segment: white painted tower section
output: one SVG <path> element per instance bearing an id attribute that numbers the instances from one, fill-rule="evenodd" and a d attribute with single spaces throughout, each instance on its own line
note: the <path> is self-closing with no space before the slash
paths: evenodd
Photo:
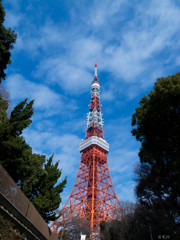
<path id="1" fill-rule="evenodd" d="M 96 145 L 98 146 L 107 152 L 109 151 L 109 145 L 105 140 L 101 138 L 96 136 L 92 136 L 87 139 L 82 141 L 80 144 L 80 152 L 89 147 L 92 145 Z M 103 114 L 98 109 L 94 108 L 92 109 L 90 109 L 88 114 L 87 115 L 87 126 L 88 128 L 93 127 L 94 122 L 95 123 L 99 126 L 103 127 L 104 123 L 102 116 Z M 91 85 L 91 99 L 95 96 L 100 99 L 100 85 L 97 79 L 97 64 L 95 64 L 95 69 L 94 80 Z"/>

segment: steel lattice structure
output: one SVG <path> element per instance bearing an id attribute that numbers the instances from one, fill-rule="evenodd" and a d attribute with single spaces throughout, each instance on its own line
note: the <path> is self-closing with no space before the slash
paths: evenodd
<path id="1" fill-rule="evenodd" d="M 91 100 L 89 108 L 89 112 L 87 115 L 87 125 L 85 138 L 80 145 L 80 151 L 82 154 L 80 163 L 76 179 L 73 188 L 67 201 L 61 212 L 59 219 L 54 222 L 51 226 L 52 231 L 58 233 L 59 229 L 62 227 L 64 222 L 69 223 L 73 217 L 78 216 L 87 219 L 91 228 L 91 239 L 96 238 L 95 236 L 99 229 L 99 225 L 102 220 L 107 221 L 115 219 L 115 211 L 117 208 L 121 212 L 121 216 L 123 216 L 124 212 L 115 192 L 111 178 L 108 165 L 107 156 L 109 149 L 109 144 L 105 141 L 103 131 L 103 122 L 100 101 L 100 85 L 97 79 L 97 64 L 95 64 L 95 72 L 94 79 L 91 85 Z"/>

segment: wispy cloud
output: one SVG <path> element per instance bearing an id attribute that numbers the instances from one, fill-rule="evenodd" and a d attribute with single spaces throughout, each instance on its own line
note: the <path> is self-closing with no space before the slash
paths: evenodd
<path id="1" fill-rule="evenodd" d="M 43 154 L 41 153 L 45 152 L 48 153 L 48 156 L 54 154 L 54 160 L 55 162 L 59 160 L 60 162 L 59 167 L 63 169 L 63 176 L 70 175 L 76 175 L 77 173 L 78 167 L 80 160 L 79 145 L 81 141 L 79 137 L 73 134 L 69 134 L 61 133 L 57 132 L 55 128 L 51 129 L 46 128 L 46 130 L 44 129 L 40 131 L 35 130 L 27 129 L 23 132 L 23 136 L 24 136 L 28 144 L 32 147 L 35 152 Z"/>
<path id="2" fill-rule="evenodd" d="M 180 15 L 180 8 L 170 0 L 166 0 L 162 2 L 153 1 L 133 4 L 125 1 L 108 1 L 92 2 L 85 11 L 86 4 L 76 3 L 73 6 L 81 9 L 73 14 L 73 21 L 68 26 L 60 22 L 55 24 L 53 20 L 48 16 L 41 25 L 36 26 L 27 21 L 21 22 L 19 27 L 23 27 L 24 31 L 20 34 L 17 44 L 17 49 L 29 52 L 31 56 L 43 53 L 46 58 L 41 58 L 37 65 L 36 76 L 44 74 L 53 82 L 55 82 L 63 89 L 76 94 L 79 90 L 84 92 L 92 76 L 89 72 L 90 67 L 97 57 L 101 65 L 101 70 L 108 72 L 113 81 L 118 83 L 120 81 L 126 83 L 123 87 L 132 83 L 137 84 L 138 78 L 138 89 L 134 89 L 134 95 L 130 90 L 126 96 L 131 99 L 135 97 L 144 89 L 152 85 L 152 78 L 159 75 L 155 73 L 166 74 L 166 69 L 164 61 L 159 61 L 158 58 L 161 54 L 166 55 L 165 60 L 167 65 L 173 55 L 176 62 L 176 48 L 180 47 L 177 41 L 179 35 Z M 75 24 L 79 21 L 79 24 Z"/>
<path id="3" fill-rule="evenodd" d="M 59 31 L 58 27 L 50 20 L 47 20 L 44 25 L 35 27 L 34 25 L 28 22 L 25 29 L 22 33 L 20 31 L 19 35 L 18 33 L 19 39 L 16 46 L 16 51 L 24 51 L 29 53 L 29 58 L 33 58 L 38 55 L 39 55 L 43 52 L 48 52 L 50 48 L 52 53 L 54 51 L 56 54 L 56 46 L 61 44 L 64 39 L 64 38 L 63 34 Z"/>
<path id="4" fill-rule="evenodd" d="M 76 65 L 71 64 L 66 60 L 59 58 L 51 58 L 43 61 L 37 66 L 37 70 L 35 74 L 33 74 L 37 77 L 47 76 L 46 77 L 46 82 L 51 83 L 53 82 L 60 86 L 63 89 L 73 94 L 77 94 L 81 93 L 81 94 L 85 91 L 87 91 L 87 86 L 90 84 L 91 80 L 91 75 L 88 71 L 83 68 L 79 67 Z"/>
<path id="5" fill-rule="evenodd" d="M 136 200 L 135 192 L 134 191 L 135 187 L 135 183 L 132 181 L 127 181 L 122 183 L 118 182 L 120 183 L 116 186 L 116 191 L 118 192 L 118 196 L 117 194 L 119 200 L 121 201 L 119 202 L 124 201 L 130 201 L 135 202 Z"/>
<path id="6" fill-rule="evenodd" d="M 180 58 L 178 54 L 180 50 L 180 33 L 179 29 L 180 23 L 180 5 L 175 1 L 168 0 L 158 1 L 154 0 L 150 1 L 101 0 L 88 2 L 82 1 L 53 1 L 48 0 L 42 5 L 41 1 L 32 1 L 26 5 L 22 0 L 12 1 L 8 0 L 4 2 L 9 6 L 7 12 L 6 25 L 11 26 L 18 33 L 18 37 L 13 56 L 19 60 L 12 67 L 6 82 L 7 87 L 15 104 L 27 97 L 35 100 L 35 111 L 31 128 L 24 131 L 24 135 L 28 142 L 32 146 L 34 151 L 49 155 L 55 152 L 54 161 L 60 159 L 64 175 L 68 175 L 70 182 L 67 187 L 66 195 L 71 191 L 72 179 L 76 174 L 80 160 L 79 145 L 81 137 L 85 135 L 85 116 L 81 111 L 85 106 L 84 99 L 85 93 L 90 91 L 90 85 L 93 78 L 93 66 L 96 58 L 98 63 L 98 77 L 101 83 L 102 103 L 105 123 L 104 130 L 106 139 L 110 144 L 110 151 L 108 155 L 110 171 L 111 171 L 114 185 L 120 199 L 133 199 L 133 167 L 138 158 L 137 154 L 139 145 L 131 135 L 131 116 L 139 97 L 151 89 L 155 78 L 173 74 L 180 64 Z M 63 12 L 59 13 L 62 9 L 58 9 L 58 14 L 54 17 L 55 7 L 61 5 Z"/>
<path id="7" fill-rule="evenodd" d="M 6 11 L 6 24 L 7 26 L 11 26 L 11 28 L 13 28 L 19 25 L 20 20 L 21 22 L 22 16 L 20 13 L 18 16 L 16 15 L 11 11 Z"/>
<path id="8" fill-rule="evenodd" d="M 101 98 L 103 99 L 101 100 L 107 101 L 111 101 L 115 99 L 115 95 L 114 95 L 112 90 L 108 90 L 103 92 Z"/>
<path id="9" fill-rule="evenodd" d="M 66 109 L 63 108 L 64 104 L 67 100 L 65 97 L 56 92 L 52 90 L 48 87 L 42 84 L 40 84 L 27 80 L 20 74 L 14 74 L 7 77 L 7 87 L 10 93 L 12 99 L 17 102 L 17 101 L 21 101 L 26 98 L 27 98 L 27 95 L 30 99 L 28 100 L 35 100 L 34 106 L 37 110 L 44 111 L 46 115 L 50 116 L 58 114 L 60 114 L 60 111 L 64 110 L 64 112 L 68 110 L 75 109 L 76 105 L 74 101 L 72 105 L 70 100 L 66 105 Z"/>

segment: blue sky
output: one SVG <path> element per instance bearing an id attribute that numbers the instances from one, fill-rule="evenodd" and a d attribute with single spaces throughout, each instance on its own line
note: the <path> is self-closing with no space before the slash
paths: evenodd
<path id="1" fill-rule="evenodd" d="M 138 105 L 139 100 L 151 90 L 155 81 L 159 77 L 171 75 L 179 71 L 180 61 L 180 1 L 170 0 L 142 0 L 102 0 L 95 1 L 79 0 L 30 0 L 26 1 L 20 0 L 4 0 L 3 4 L 6 11 L 6 26 L 11 27 L 18 35 L 15 48 L 12 52 L 12 63 L 7 70 L 7 78 L 4 83 L 9 92 L 13 106 L 26 98 L 35 100 L 35 112 L 32 118 L 33 122 L 29 128 L 25 130 L 23 134 L 26 140 L 32 147 L 34 152 L 49 156 L 54 152 L 54 161 L 60 160 L 63 176 L 67 176 L 68 181 L 67 186 L 62 195 L 64 204 L 74 183 L 80 161 L 79 144 L 85 136 L 86 118 L 90 101 L 90 88 L 94 72 L 94 64 L 97 58 L 98 68 L 98 76 L 101 86 L 101 100 L 104 123 L 104 133 L 106 141 L 110 144 L 110 151 L 108 155 L 108 161 L 111 175 L 117 195 L 121 201 L 135 201 L 134 188 L 135 184 L 134 179 L 133 169 L 138 160 L 139 144 L 131 134 L 131 117 Z"/>

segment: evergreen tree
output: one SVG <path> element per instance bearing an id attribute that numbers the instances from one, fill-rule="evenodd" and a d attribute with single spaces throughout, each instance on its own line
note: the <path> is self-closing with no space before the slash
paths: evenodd
<path id="1" fill-rule="evenodd" d="M 46 222 L 52 221 L 56 219 L 55 215 L 55 211 L 59 206 L 61 202 L 60 194 L 65 186 L 67 180 L 65 179 L 59 183 L 59 179 L 61 176 L 61 170 L 58 169 L 58 162 L 53 165 L 53 156 L 47 160 L 45 156 L 37 154 L 33 154 L 30 146 L 26 143 L 24 138 L 21 135 L 23 130 L 30 125 L 31 121 L 31 117 L 33 113 L 33 101 L 27 102 L 27 98 L 19 104 L 18 104 L 11 113 L 10 118 L 7 117 L 6 111 L 8 107 L 8 102 L 2 98 L 1 93 L 0 96 L 0 162 L 14 180 L 34 205 Z"/>
<path id="2" fill-rule="evenodd" d="M 137 186 L 136 191 L 138 199 L 141 205 L 148 209 L 149 219 L 153 226 L 155 235 L 156 234 L 161 231 L 162 234 L 170 234 L 171 238 L 178 239 L 178 237 L 180 226 L 180 150 L 179 146 L 180 140 L 180 73 L 175 74 L 175 75 L 164 78 L 157 79 L 153 89 L 148 95 L 143 97 L 140 101 L 140 106 L 136 110 L 132 117 L 132 124 L 133 128 L 132 133 L 141 144 L 139 155 L 140 159 L 140 164 L 136 171 Z"/>
<path id="3" fill-rule="evenodd" d="M 11 55 L 10 50 L 13 49 L 13 44 L 15 43 L 17 35 L 9 28 L 10 29 L 6 29 L 3 24 L 5 19 L 5 13 L 4 9 L 2 5 L 2 0 L 0 0 L 0 84 L 2 79 L 6 79 L 5 78 L 6 75 L 4 71 L 7 67 L 8 66 L 6 65 L 11 63 L 10 59 Z"/>
<path id="4" fill-rule="evenodd" d="M 0 126 L 5 120 L 6 122 L 7 116 L 7 112 L 6 112 L 8 108 L 8 103 L 5 99 L 4 101 L 1 94 L 0 95 Z"/>
<path id="5" fill-rule="evenodd" d="M 61 202 L 60 192 L 61 194 L 66 184 L 66 177 L 64 180 L 57 184 L 57 181 L 60 179 L 62 171 L 58 169 L 58 162 L 55 163 L 57 164 L 53 164 L 53 156 L 51 156 L 45 163 L 45 156 L 41 155 L 33 154 L 34 161 L 33 162 L 35 163 L 34 168 L 34 172 L 32 172 L 36 174 L 31 175 L 23 185 L 22 189 L 23 191 L 28 197 L 32 202 L 38 211 L 41 215 L 47 222 L 51 221 L 56 220 L 56 215 L 55 210 L 58 209 L 59 205 Z M 43 170 L 39 171 L 38 167 L 40 168 L 37 163 L 39 163 L 39 159 L 41 159 L 41 165 L 43 165 Z"/>
<path id="6" fill-rule="evenodd" d="M 30 157 L 32 150 L 30 146 L 26 144 L 25 139 L 21 136 L 22 130 L 28 127 L 31 122 L 30 118 L 33 113 L 33 101 L 27 103 L 27 99 L 23 101 L 15 107 L 11 114 L 10 118 L 7 117 L 6 111 L 8 107 L 7 101 L 2 99 L 2 97 L 0 94 L 0 107 L 1 105 L 0 120 L 0 162 L 3 166 L 8 172 L 14 180 L 14 181 L 18 183 L 22 182 L 27 173 L 28 168 L 30 164 Z"/>
<path id="7" fill-rule="evenodd" d="M 14 180 L 32 202 L 46 222 L 55 220 L 55 211 L 59 206 L 61 199 L 60 194 L 65 186 L 66 182 L 66 179 L 59 183 L 59 179 L 61 176 L 61 170 L 58 169 L 58 161 L 55 165 L 52 162 L 53 157 L 47 160 L 44 155 L 33 154 L 30 146 L 25 141 L 21 134 L 23 130 L 29 126 L 32 121 L 31 117 L 33 113 L 33 101 L 27 102 L 27 99 L 18 104 L 11 113 L 9 118 L 7 115 L 8 101 L 1 96 L 7 91 L 0 85 L 0 158 L 0 162 Z M 11 53 L 10 52 L 16 40 L 16 34 L 10 29 L 6 29 L 3 24 L 5 16 L 5 12 L 2 4 L 2 0 L 0 0 L 0 84 L 2 79 L 5 79 L 6 75 L 4 71 L 10 62 Z"/>

